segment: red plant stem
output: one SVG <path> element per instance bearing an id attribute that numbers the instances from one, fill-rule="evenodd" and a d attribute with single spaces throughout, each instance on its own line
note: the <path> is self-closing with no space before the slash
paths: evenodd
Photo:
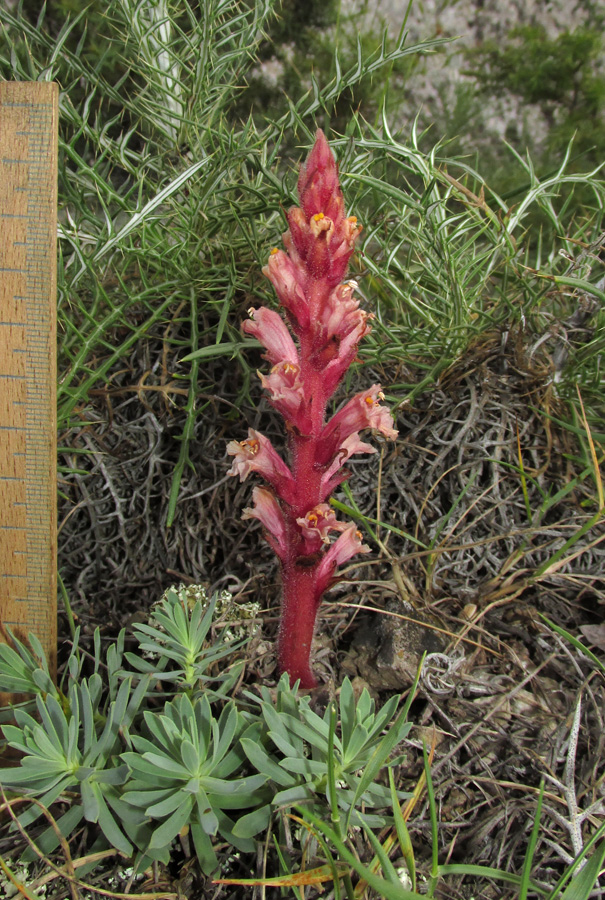
<path id="1" fill-rule="evenodd" d="M 278 658 L 280 670 L 288 672 L 292 684 L 299 679 L 301 688 L 314 688 L 317 683 L 310 666 L 310 653 L 318 607 L 316 583 L 317 564 L 311 569 L 305 569 L 295 561 L 286 561 L 282 568 L 283 598 L 278 643 Z"/>
<path id="2" fill-rule="evenodd" d="M 318 443 L 325 421 L 326 398 L 322 382 L 322 372 L 313 367 L 309 359 L 313 344 L 303 336 L 300 347 L 301 379 L 305 387 L 305 396 L 312 398 L 312 430 L 308 436 L 293 434 L 290 443 L 293 476 L 297 487 L 297 504 L 285 511 L 288 536 L 289 555 L 282 565 L 282 607 L 278 643 L 278 658 L 280 671 L 288 671 L 292 685 L 299 678 L 301 688 L 314 688 L 317 683 L 310 667 L 310 652 L 321 596 L 317 586 L 317 571 L 321 559 L 312 560 L 299 554 L 300 533 L 295 521 L 320 502 L 321 470 L 316 464 Z"/>

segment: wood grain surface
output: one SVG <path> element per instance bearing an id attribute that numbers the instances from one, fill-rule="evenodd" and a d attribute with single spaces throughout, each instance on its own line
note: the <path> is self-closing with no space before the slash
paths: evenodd
<path id="1" fill-rule="evenodd" d="M 0 83 L 0 618 L 2 637 L 8 639 L 7 626 L 23 639 L 32 631 L 43 645 L 54 675 L 56 663 L 56 616 L 57 592 L 56 545 L 56 283 L 58 86 L 53 83 Z M 2 706 L 16 696 L 0 695 Z"/>

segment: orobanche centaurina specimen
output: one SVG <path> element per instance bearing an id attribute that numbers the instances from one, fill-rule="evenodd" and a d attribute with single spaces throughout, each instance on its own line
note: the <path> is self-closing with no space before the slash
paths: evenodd
<path id="1" fill-rule="evenodd" d="M 326 422 L 327 405 L 357 353 L 358 343 L 369 332 L 371 315 L 359 308 L 354 281 L 344 281 L 356 239 L 362 229 L 354 216 L 346 217 L 336 162 L 322 130 L 318 130 L 314 145 L 297 181 L 300 206 L 288 211 L 289 229 L 283 236 L 285 251 L 274 248 L 263 271 L 273 285 L 285 314 L 286 323 L 276 311 L 263 307 L 251 309 L 242 331 L 257 338 L 267 350 L 265 357 L 272 366 L 268 375 L 258 373 L 271 403 L 286 421 L 288 465 L 265 436 L 251 427 L 246 440 L 229 442 L 227 450 L 234 458 L 230 473 L 245 480 L 251 471 L 261 476 L 268 485 L 253 488 L 254 507 L 243 511 L 243 518 L 258 518 L 264 527 L 266 539 L 280 560 L 283 590 L 278 646 L 279 668 L 306 689 L 317 685 L 310 666 L 310 651 L 318 609 L 324 592 L 337 581 L 337 568 L 357 554 L 369 551 L 354 523 L 339 522 L 327 501 L 337 486 L 350 475 L 343 466 L 353 454 L 377 452 L 361 440 L 360 433 L 368 428 L 394 440 L 397 435 L 390 412 L 380 401 L 385 398 L 378 383 L 353 396 Z"/>

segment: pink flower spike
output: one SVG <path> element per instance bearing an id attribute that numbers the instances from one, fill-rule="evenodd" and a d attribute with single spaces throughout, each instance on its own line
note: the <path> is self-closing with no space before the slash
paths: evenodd
<path id="1" fill-rule="evenodd" d="M 254 508 L 244 508 L 242 515 L 242 519 L 256 518 L 261 522 L 266 531 L 265 538 L 280 559 L 285 559 L 287 552 L 287 544 L 286 529 L 283 514 L 278 501 L 273 492 L 267 488 L 256 486 L 253 490 L 253 496 Z"/>
<path id="2" fill-rule="evenodd" d="M 290 333 L 281 316 L 275 311 L 261 307 L 256 309 L 252 308 L 248 311 L 250 318 L 242 323 L 242 331 L 255 337 L 268 351 L 264 356 L 274 365 L 284 362 L 288 362 L 292 364 L 298 364 L 298 351 Z"/>
<path id="3" fill-rule="evenodd" d="M 227 446 L 227 453 L 235 457 L 229 475 L 239 475 L 240 481 L 244 482 L 251 472 L 256 472 L 263 476 L 278 492 L 283 497 L 293 496 L 295 484 L 289 468 L 272 446 L 270 440 L 250 427 L 248 434 L 248 438 L 242 442 L 230 441 Z"/>
<path id="4" fill-rule="evenodd" d="M 353 433 L 362 431 L 369 428 L 382 434 L 389 439 L 395 440 L 399 433 L 394 427 L 394 420 L 388 408 L 381 405 L 380 401 L 384 399 L 380 384 L 375 384 L 365 391 L 358 393 L 339 410 L 328 423 L 322 436 L 326 440 L 337 435 L 339 441 Z"/>
<path id="5" fill-rule="evenodd" d="M 278 313 L 266 308 L 250 309 L 250 320 L 242 326 L 243 332 L 259 339 L 272 370 L 259 376 L 273 407 L 282 415 L 288 454 L 283 460 L 266 437 L 250 428 L 247 440 L 230 442 L 227 449 L 233 459 L 230 472 L 244 481 L 251 472 L 260 474 L 269 484 L 254 490 L 254 508 L 244 510 L 244 518 L 257 518 L 263 525 L 266 539 L 279 558 L 283 588 L 277 654 L 280 671 L 289 673 L 290 682 L 308 690 L 318 685 L 309 662 L 317 614 L 323 592 L 336 581 L 338 567 L 357 554 L 369 552 L 354 524 L 339 522 L 327 499 L 337 486 L 350 477 L 345 464 L 355 454 L 376 453 L 375 447 L 361 440 L 361 433 L 368 429 L 394 439 L 397 435 L 391 413 L 379 402 L 385 398 L 377 384 L 346 402 L 330 421 L 326 421 L 326 407 L 357 354 L 359 342 L 370 330 L 372 315 L 359 307 L 355 281 L 346 281 L 348 267 L 361 227 L 354 215 L 347 216 L 335 158 L 322 131 L 318 129 L 314 144 L 300 171 L 298 183 L 299 203 L 287 212 L 288 229 L 283 236 L 283 249 L 274 248 L 263 271 L 275 288 L 281 308 Z"/>
<path id="6" fill-rule="evenodd" d="M 362 535 L 353 523 L 349 523 L 335 543 L 331 545 L 322 559 L 318 568 L 317 579 L 317 584 L 322 593 L 329 585 L 332 580 L 335 569 L 359 553 L 370 553 L 370 548 L 362 542 Z"/>

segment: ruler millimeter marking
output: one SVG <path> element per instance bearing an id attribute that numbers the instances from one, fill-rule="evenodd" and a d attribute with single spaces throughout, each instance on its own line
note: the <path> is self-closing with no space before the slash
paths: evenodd
<path id="1" fill-rule="evenodd" d="M 32 631 L 42 643 L 53 673 L 56 665 L 57 626 L 56 509 L 56 254 L 58 85 L 50 83 L 1 82 L 0 87 L 0 630 L 2 639 L 7 640 L 6 625 L 22 639 Z"/>

